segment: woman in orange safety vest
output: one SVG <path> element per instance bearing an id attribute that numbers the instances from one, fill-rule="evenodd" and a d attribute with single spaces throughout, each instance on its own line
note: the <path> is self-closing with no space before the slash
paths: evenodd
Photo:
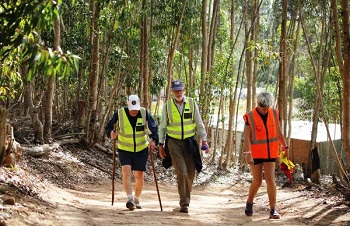
<path id="1" fill-rule="evenodd" d="M 275 172 L 275 164 L 276 160 L 279 156 L 279 144 L 280 142 L 287 157 L 288 155 L 288 147 L 280 128 L 279 121 L 279 112 L 271 107 L 274 101 L 273 96 L 267 92 L 261 92 L 257 97 L 257 107 L 244 115 L 245 124 L 244 135 L 244 148 L 247 162 L 250 166 L 253 180 L 250 186 L 245 211 L 246 216 L 253 216 L 253 204 L 254 198 L 258 191 L 262 183 L 263 175 L 263 170 L 264 172 L 265 179 L 267 186 L 267 190 L 270 208 L 270 219 L 279 219 L 280 215 L 276 210 L 276 195 Z"/>

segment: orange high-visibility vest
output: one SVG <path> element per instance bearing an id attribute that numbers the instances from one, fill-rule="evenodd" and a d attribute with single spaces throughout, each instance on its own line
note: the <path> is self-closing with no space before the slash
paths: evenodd
<path id="1" fill-rule="evenodd" d="M 277 133 L 277 127 L 276 123 L 278 118 L 278 111 L 272 108 L 268 108 L 268 114 L 267 121 L 265 127 L 264 123 L 256 109 L 253 110 L 245 115 L 245 120 L 248 120 L 251 130 L 251 150 L 253 159 L 259 158 L 262 159 L 276 158 L 279 157 L 279 143 Z"/>

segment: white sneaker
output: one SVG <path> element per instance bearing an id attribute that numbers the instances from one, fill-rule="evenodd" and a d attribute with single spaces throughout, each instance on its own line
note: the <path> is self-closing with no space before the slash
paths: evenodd
<path id="1" fill-rule="evenodd" d="M 134 201 L 136 208 L 137 209 L 142 209 L 141 205 L 140 204 L 139 200 L 135 200 L 135 203 Z"/>

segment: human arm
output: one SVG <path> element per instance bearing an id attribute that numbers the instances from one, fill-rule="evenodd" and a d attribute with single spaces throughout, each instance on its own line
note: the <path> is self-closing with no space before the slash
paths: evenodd
<path id="1" fill-rule="evenodd" d="M 146 115 L 147 119 L 148 127 L 151 133 L 150 135 L 149 133 L 149 138 L 153 141 L 154 141 L 157 146 L 159 141 L 158 128 L 155 121 L 151 115 L 147 112 L 147 117 Z"/>
<path id="2" fill-rule="evenodd" d="M 160 122 L 158 130 L 159 132 L 159 154 L 162 159 L 164 159 L 166 155 L 164 146 L 165 142 L 166 134 L 166 130 L 168 118 L 167 117 L 166 104 L 167 104 L 166 102 L 163 106 L 163 108 Z"/>
<path id="3" fill-rule="evenodd" d="M 210 151 L 210 149 L 207 140 L 207 135 L 202 118 L 201 118 L 197 103 L 194 100 L 194 120 L 196 124 L 196 129 L 197 133 L 199 136 L 202 142 L 202 147 L 204 144 L 207 148 L 205 152 L 207 155 Z"/>
<path id="4" fill-rule="evenodd" d="M 244 132 L 243 137 L 244 135 L 244 144 L 243 148 L 246 159 L 246 163 L 250 165 L 254 164 L 254 161 L 252 156 L 251 147 L 251 128 L 249 124 L 245 124 Z"/>
<path id="5" fill-rule="evenodd" d="M 244 139 L 243 150 L 245 155 L 246 161 L 246 163 L 250 165 L 254 164 L 254 160 L 252 156 L 251 147 L 251 137 L 252 133 L 250 124 L 249 123 L 247 115 L 243 115 L 245 116 L 243 118 L 245 122 L 244 133 L 243 135 Z"/>
<path id="6" fill-rule="evenodd" d="M 114 130 L 114 126 L 118 121 L 118 114 L 116 111 L 113 116 L 107 124 L 106 123 L 105 129 L 106 135 L 107 137 L 112 139 L 116 139 L 117 135 L 117 131 Z"/>
<path id="7" fill-rule="evenodd" d="M 155 121 L 150 114 L 146 110 L 146 115 L 147 127 L 150 133 L 151 134 L 148 134 L 150 140 L 149 145 L 149 150 L 152 151 L 153 151 L 158 143 L 159 138 L 158 133 L 158 129 Z"/>
<path id="8" fill-rule="evenodd" d="M 289 154 L 289 148 L 283 134 L 280 126 L 280 121 L 278 116 L 278 120 L 275 121 L 277 121 L 276 124 L 277 135 L 278 139 L 282 146 L 282 148 L 284 152 L 284 156 L 288 158 Z"/>

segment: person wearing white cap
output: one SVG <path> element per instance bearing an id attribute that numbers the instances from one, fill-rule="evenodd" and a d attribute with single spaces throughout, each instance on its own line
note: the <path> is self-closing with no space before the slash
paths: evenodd
<path id="1" fill-rule="evenodd" d="M 180 198 L 180 212 L 188 213 L 193 182 L 196 169 L 199 174 L 202 168 L 202 163 L 197 142 L 195 136 L 198 135 L 202 142 L 203 149 L 205 149 L 208 154 L 210 150 L 207 141 L 207 134 L 203 122 L 199 113 L 198 106 L 194 99 L 189 97 L 185 97 L 184 92 L 184 86 L 181 80 L 174 80 L 171 84 L 172 92 L 174 97 L 169 100 L 164 104 L 161 120 L 159 127 L 159 152 L 160 156 L 163 160 L 163 166 L 167 168 L 171 165 L 174 166 L 177 178 L 178 191 Z"/>
<path id="2" fill-rule="evenodd" d="M 149 150 L 153 151 L 158 143 L 158 129 L 155 121 L 151 116 L 146 109 L 140 106 L 140 98 L 136 95 L 130 95 L 127 102 L 127 106 L 121 108 L 116 112 L 114 114 L 111 120 L 106 125 L 105 129 L 107 137 L 114 139 L 118 138 L 118 146 L 117 144 L 119 160 L 122 166 L 122 176 L 123 186 L 127 196 L 126 207 L 131 210 L 137 209 L 141 209 L 140 200 L 140 196 L 143 188 L 144 178 Z M 131 180 L 133 171 L 135 176 L 135 197 L 133 193 Z M 147 136 L 151 140 L 148 142 Z M 114 130 L 114 125 L 116 125 L 116 129 Z"/>

